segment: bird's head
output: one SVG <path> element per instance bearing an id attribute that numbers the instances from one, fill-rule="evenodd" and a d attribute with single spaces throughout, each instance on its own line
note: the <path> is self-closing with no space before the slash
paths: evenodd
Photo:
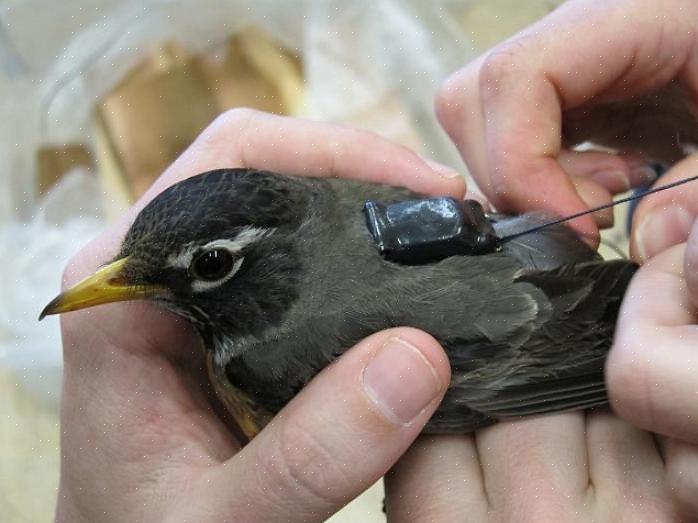
<path id="1" fill-rule="evenodd" d="M 294 247 L 298 232 L 306 218 L 311 186 L 299 180 L 270 173 L 240 169 L 215 170 L 188 179 L 165 190 L 141 211 L 127 233 L 116 259 L 55 298 L 42 312 L 41 317 L 113 302 L 140 299 L 152 300 L 191 320 L 207 340 L 215 344 L 217 335 L 232 339 L 248 336 L 258 336 L 265 329 L 281 322 L 292 301 L 296 299 L 301 268 Z"/>

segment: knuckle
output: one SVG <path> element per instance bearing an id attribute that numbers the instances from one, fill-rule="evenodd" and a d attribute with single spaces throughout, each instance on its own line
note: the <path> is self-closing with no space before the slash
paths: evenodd
<path id="1" fill-rule="evenodd" d="M 434 102 L 435 110 L 438 121 L 443 125 L 447 132 L 452 133 L 458 128 L 458 123 L 464 115 L 464 99 L 468 93 L 465 87 L 466 83 L 462 77 L 468 73 L 462 72 L 457 72 L 445 81 L 437 90 Z"/>
<path id="2" fill-rule="evenodd" d="M 505 42 L 488 53 L 483 60 L 480 70 L 479 79 L 479 86 L 484 98 L 497 95 L 500 91 L 501 84 L 510 78 L 519 74 L 522 70 L 521 63 L 521 58 L 525 51 L 525 43 L 521 40 L 509 42 Z"/>
<path id="3" fill-rule="evenodd" d="M 246 123 L 251 119 L 260 116 L 262 113 L 258 110 L 246 107 L 236 107 L 225 111 L 215 118 L 212 125 L 219 126 L 237 126 L 242 123 Z"/>
<path id="4" fill-rule="evenodd" d="M 257 110 L 245 107 L 239 107 L 227 110 L 216 117 L 207 127 L 202 133 L 202 138 L 207 138 L 214 139 L 221 134 L 241 134 L 257 119 L 262 117 L 264 113 Z"/>
<path id="5" fill-rule="evenodd" d="M 200 157 L 211 156 L 218 159 L 222 150 L 236 152 L 240 160 L 244 163 L 244 138 L 258 123 L 261 119 L 269 116 L 254 109 L 243 107 L 238 107 L 226 111 L 217 116 L 202 132 L 196 140 L 194 146 L 197 150 Z"/>
<path id="6" fill-rule="evenodd" d="M 345 465 L 330 451 L 322 440 L 314 432 L 303 425 L 290 419 L 286 419 L 280 425 L 278 435 L 268 447 L 260 451 L 260 461 L 264 463 L 264 469 L 275 472 L 271 474 L 276 478 L 279 493 L 286 498 L 291 494 L 297 499 L 306 500 L 325 506 L 334 506 L 345 503 L 348 499 L 346 493 L 350 488 L 349 479 Z M 269 476 L 269 471 L 264 474 Z"/>

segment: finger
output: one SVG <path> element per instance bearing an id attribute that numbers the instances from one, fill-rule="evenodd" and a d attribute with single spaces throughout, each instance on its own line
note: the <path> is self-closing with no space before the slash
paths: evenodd
<path id="1" fill-rule="evenodd" d="M 572 181 L 578 194 L 589 208 L 596 207 L 612 202 L 612 196 L 604 186 L 590 179 L 579 176 L 573 176 Z M 606 208 L 591 214 L 598 228 L 608 228 L 613 226 L 614 220 L 613 208 Z"/>
<path id="2" fill-rule="evenodd" d="M 480 69 L 484 60 L 484 55 L 465 66 L 446 80 L 439 89 L 435 101 L 435 111 L 438 120 L 458 149 L 469 171 L 476 180 L 479 188 L 490 198 L 494 196 L 488 170 L 488 162 L 485 145 L 485 121 L 480 101 L 478 80 Z"/>
<path id="3" fill-rule="evenodd" d="M 473 175 L 483 187 L 489 187 L 488 194 L 499 207 L 516 211 L 536 207 L 559 215 L 585 209 L 556 160 L 562 144 L 562 113 L 592 100 L 612 100 L 645 93 L 664 84 L 677 75 L 695 76 L 696 60 L 686 60 L 693 47 L 690 28 L 684 18 L 687 12 L 696 13 L 696 7 L 690 2 L 681 3 L 685 11 L 667 10 L 666 27 L 672 27 L 672 36 L 679 27 L 685 27 L 687 33 L 665 38 L 665 25 L 657 22 L 654 8 L 639 6 L 630 12 L 620 3 L 582 2 L 567 3 L 537 24 L 503 44 L 449 80 L 439 98 L 441 120 L 449 134 L 457 136 L 456 141 L 466 159 L 475 154 Z M 597 233 L 590 217 L 583 217 L 574 225 L 586 236 Z M 630 25 L 631 30 L 618 32 L 616 28 Z M 466 90 L 470 93 L 459 103 L 458 99 Z M 467 133 L 460 129 L 462 121 L 466 121 Z M 480 114 L 473 107 L 481 103 Z"/>
<path id="4" fill-rule="evenodd" d="M 650 520 L 649 516 L 661 500 L 670 499 L 667 483 L 661 480 L 664 476 L 664 465 L 652 435 L 627 423 L 605 409 L 597 409 L 587 413 L 587 427 L 586 431 L 589 465 L 589 474 L 594 493 L 602 506 L 616 507 L 620 506 L 627 507 L 632 506 L 635 511 Z"/>
<path id="5" fill-rule="evenodd" d="M 266 521 L 322 521 L 383 476 L 417 436 L 438 405 L 449 382 L 448 360 L 434 338 L 413 329 L 401 328 L 382 332 L 367 338 L 322 372 L 250 443 L 237 455 L 219 467 L 206 473 L 197 486 L 212 500 L 206 510 L 220 520 L 250 521 L 258 519 L 261 513 Z M 202 518 L 192 517 L 193 522 Z"/>
<path id="6" fill-rule="evenodd" d="M 662 251 L 672 246 L 685 241 L 692 226 L 698 214 L 698 180 L 681 186 L 650 195 L 642 199 L 634 213 L 630 246 L 632 256 L 642 263 Z M 660 187 L 698 174 L 698 154 L 693 154 L 677 164 L 660 178 L 654 187 Z"/>
<path id="7" fill-rule="evenodd" d="M 415 523 L 437 521 L 460 521 L 467 517 L 475 521 L 485 521 L 487 517 L 487 500 L 473 435 L 439 435 L 437 436 L 424 436 L 418 439 L 385 477 L 386 501 L 386 513 L 389 521 Z"/>
<path id="8" fill-rule="evenodd" d="M 612 408 L 623 418 L 640 427 L 691 442 L 698 443 L 698 402 L 694 401 L 698 393 L 698 315 L 691 301 L 683 274 L 684 245 L 679 245 L 669 249 L 652 259 L 638 271 L 626 292 L 619 317 L 615 339 L 607 361 L 606 374 Z"/>
<path id="9" fill-rule="evenodd" d="M 622 4 L 581 2 L 573 2 L 566 5 L 513 42 L 506 44 L 487 58 L 480 75 L 480 87 L 486 121 L 487 149 L 493 183 L 510 194 L 515 204 L 523 205 L 532 200 L 541 205 L 577 211 L 581 207 L 554 158 L 560 152 L 562 131 L 562 111 L 576 107 L 600 95 L 625 97 L 646 92 L 673 78 L 685 64 L 682 60 L 670 60 L 673 49 L 662 45 L 662 31 L 651 8 L 633 10 L 633 22 L 650 30 L 646 33 L 636 29 L 618 34 L 617 27 L 627 25 L 628 13 Z M 593 49 L 594 58 L 585 53 L 573 53 L 570 49 Z M 692 42 L 687 38 L 678 45 L 681 49 L 691 49 Z M 614 56 L 600 67 L 596 56 Z M 638 58 L 638 46 L 648 53 Z M 656 47 L 644 48 L 648 41 L 656 43 Z M 543 184 L 548 184 L 550 189 L 541 191 Z M 578 227 L 589 227 L 581 222 Z"/>
<path id="10" fill-rule="evenodd" d="M 464 179 L 457 171 L 432 161 L 426 161 L 408 148 L 398 145 L 367 131 L 338 125 L 284 117 L 247 109 L 235 109 L 224 114 L 211 124 L 173 166 L 163 176 L 163 183 L 167 185 L 207 170 L 225 167 L 246 167 L 276 171 L 286 174 L 304 176 L 330 176 L 403 186 L 422 193 L 435 195 L 446 194 L 461 197 L 465 191 Z"/>
<path id="11" fill-rule="evenodd" d="M 535 521 L 544 518 L 562 521 L 575 506 L 581 495 L 586 492 L 589 479 L 587 465 L 584 417 L 582 413 L 575 412 L 541 416 L 511 421 L 507 420 L 477 432 L 476 441 L 485 480 L 485 486 L 492 509 L 503 514 L 516 513 L 522 521 Z M 550 514 L 551 500 L 556 500 L 553 505 L 560 513 Z"/>
<path id="12" fill-rule="evenodd" d="M 621 155 L 629 169 L 630 183 L 631 188 L 640 187 L 645 187 L 655 182 L 658 177 L 658 173 L 656 169 L 649 164 L 647 159 L 644 156 L 630 153 Z"/>
<path id="13" fill-rule="evenodd" d="M 698 517 L 698 445 L 688 443 L 672 439 L 667 442 L 666 449 L 666 474 L 671 488 L 675 497 L 681 504 L 686 514 L 685 519 Z"/>
<path id="14" fill-rule="evenodd" d="M 656 172 L 638 155 L 631 154 L 621 155 L 598 151 L 580 151 L 563 149 L 558 156 L 558 161 L 563 170 L 569 175 L 590 180 L 605 188 L 609 193 L 614 194 L 624 193 L 633 187 L 640 185 L 646 185 L 656 180 Z M 589 201 L 583 200 L 589 205 Z"/>

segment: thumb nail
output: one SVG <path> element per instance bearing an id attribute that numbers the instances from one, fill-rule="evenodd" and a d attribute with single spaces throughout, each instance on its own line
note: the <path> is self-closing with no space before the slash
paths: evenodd
<path id="1" fill-rule="evenodd" d="M 623 170 L 612 169 L 610 170 L 603 170 L 599 171 L 592 176 L 592 179 L 600 184 L 605 188 L 613 192 L 626 192 L 631 188 L 631 184 L 627 174 Z"/>
<path id="2" fill-rule="evenodd" d="M 379 349 L 364 369 L 363 384 L 368 397 L 374 402 L 386 418 L 405 424 L 412 420 L 440 394 L 443 386 L 434 368 L 423 354 L 414 346 L 400 338 L 392 337 Z"/>
<path id="3" fill-rule="evenodd" d="M 692 225 L 694 216 L 689 211 L 678 205 L 670 206 L 653 210 L 644 217 L 637 228 L 636 238 L 638 254 L 643 262 L 670 247 L 685 241 Z"/>
<path id="4" fill-rule="evenodd" d="M 647 185 L 651 184 L 658 178 L 657 171 L 650 166 L 646 164 L 631 168 L 630 173 L 630 177 L 634 185 Z"/>
<path id="5" fill-rule="evenodd" d="M 429 165 L 432 170 L 441 176 L 445 178 L 456 178 L 462 175 L 456 170 L 450 167 L 445 165 L 429 159 L 425 159 L 425 162 Z"/>

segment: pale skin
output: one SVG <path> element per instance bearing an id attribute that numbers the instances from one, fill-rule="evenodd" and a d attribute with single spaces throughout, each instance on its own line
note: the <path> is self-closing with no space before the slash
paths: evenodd
<path id="1" fill-rule="evenodd" d="M 411 448 L 388 478 L 388 500 L 400 499 L 393 512 L 395 521 L 457 520 L 470 513 L 473 521 L 691 521 L 698 516 L 698 224 L 698 184 L 646 198 L 634 216 L 631 249 L 634 258 L 645 263 L 627 292 L 606 371 L 612 408 L 621 419 L 608 413 L 566 414 L 497 425 L 470 436 L 425 438 Z M 458 71 L 443 86 L 437 98 L 437 114 L 485 193 L 501 208 L 520 211 L 535 207 L 563 214 L 583 209 L 585 200 L 602 203 L 610 198 L 599 172 L 622 171 L 611 165 L 625 157 L 572 151 L 566 147 L 587 139 L 672 162 L 679 158 L 682 142 L 698 143 L 694 109 L 698 93 L 698 3 L 691 1 L 570 1 L 556 12 Z M 660 185 L 698 173 L 698 156 L 693 154 L 672 167 Z M 574 228 L 592 238 L 598 232 L 592 219 L 576 220 Z M 580 164 L 592 174 L 581 183 L 573 174 Z M 625 184 L 630 185 L 643 173 L 632 164 Z M 658 444 L 643 429 L 659 433 Z"/>
<path id="2" fill-rule="evenodd" d="M 387 510 L 391 521 L 674 521 L 688 517 L 698 484 L 698 414 L 694 397 L 698 378 L 696 321 L 698 234 L 695 230 L 686 248 L 642 247 L 642 259 L 656 255 L 641 271 L 629 293 L 608 367 L 613 408 L 636 427 L 605 411 L 560 414 L 503 423 L 471 435 L 422 438 L 401 458 L 439 402 L 450 373 L 444 354 L 432 337 L 411 329 L 389 330 L 366 339 L 320 375 L 244 450 L 211 408 L 196 339 L 186 323 L 145 303 L 115 304 L 63 316 L 65 378 L 61 414 L 63 455 L 57 517 L 59 521 L 322 521 L 388 471 Z M 651 67 L 661 57 L 693 57 L 679 29 L 698 17 L 693 2 L 665 1 L 650 14 L 641 7 L 652 3 L 626 2 L 574 2 L 504 50 L 530 82 L 523 91 L 497 60 L 480 59 L 455 75 L 439 96 L 438 113 L 486 194 L 502 207 L 520 211 L 531 205 L 569 213 L 644 180 L 638 158 L 561 150 L 560 125 L 553 125 L 569 107 L 581 107 L 602 91 L 617 100 L 635 92 L 630 88 L 614 92 L 612 86 L 625 75 L 654 78 L 644 89 L 662 86 Z M 170 184 L 211 168 L 245 166 L 313 176 L 343 176 L 404 185 L 429 194 L 464 195 L 463 181 L 405 149 L 368 133 L 330 125 L 290 120 L 244 110 L 224 114 L 168 169 L 133 210 L 114 228 L 86 248 L 72 261 L 63 284 L 70 285 L 113 255 L 124 232 L 140 207 Z M 416 409 L 411 421 L 399 422 L 390 414 L 389 391 L 382 399 L 364 388 L 365 367 L 389 340 L 405 341 L 393 364 L 406 363 L 415 374 L 413 379 L 434 384 L 418 397 L 404 396 Z M 655 214 L 672 196 L 696 216 L 698 188 L 689 185 L 680 192 L 648 199 L 639 209 L 636 221 Z M 582 22 L 575 9 L 612 4 L 593 28 L 619 41 L 592 37 L 590 28 L 575 34 L 574 44 L 564 38 Z M 629 67 L 618 47 L 639 44 L 658 55 Z M 655 12 L 671 13 L 684 8 L 670 32 L 659 34 Z M 582 71 L 569 86 L 548 71 L 557 66 Z M 698 168 L 698 160 L 688 158 L 668 175 L 677 179 Z M 689 59 L 660 76 L 663 81 L 687 77 Z M 664 460 L 652 435 L 636 426 L 666 434 Z M 597 232 L 593 220 L 580 220 L 575 226 L 587 235 Z M 480 88 L 492 81 L 500 83 L 497 96 L 483 95 Z M 526 193 L 544 179 L 546 199 Z M 551 80 L 562 99 L 547 100 Z M 641 248 L 641 226 L 635 228 L 634 252 Z M 604 54 L 604 69 L 588 58 Z M 594 74 L 613 75 L 616 81 L 602 82 Z M 636 17 L 632 23 L 617 13 Z M 504 162 L 500 150 L 509 151 Z"/>

